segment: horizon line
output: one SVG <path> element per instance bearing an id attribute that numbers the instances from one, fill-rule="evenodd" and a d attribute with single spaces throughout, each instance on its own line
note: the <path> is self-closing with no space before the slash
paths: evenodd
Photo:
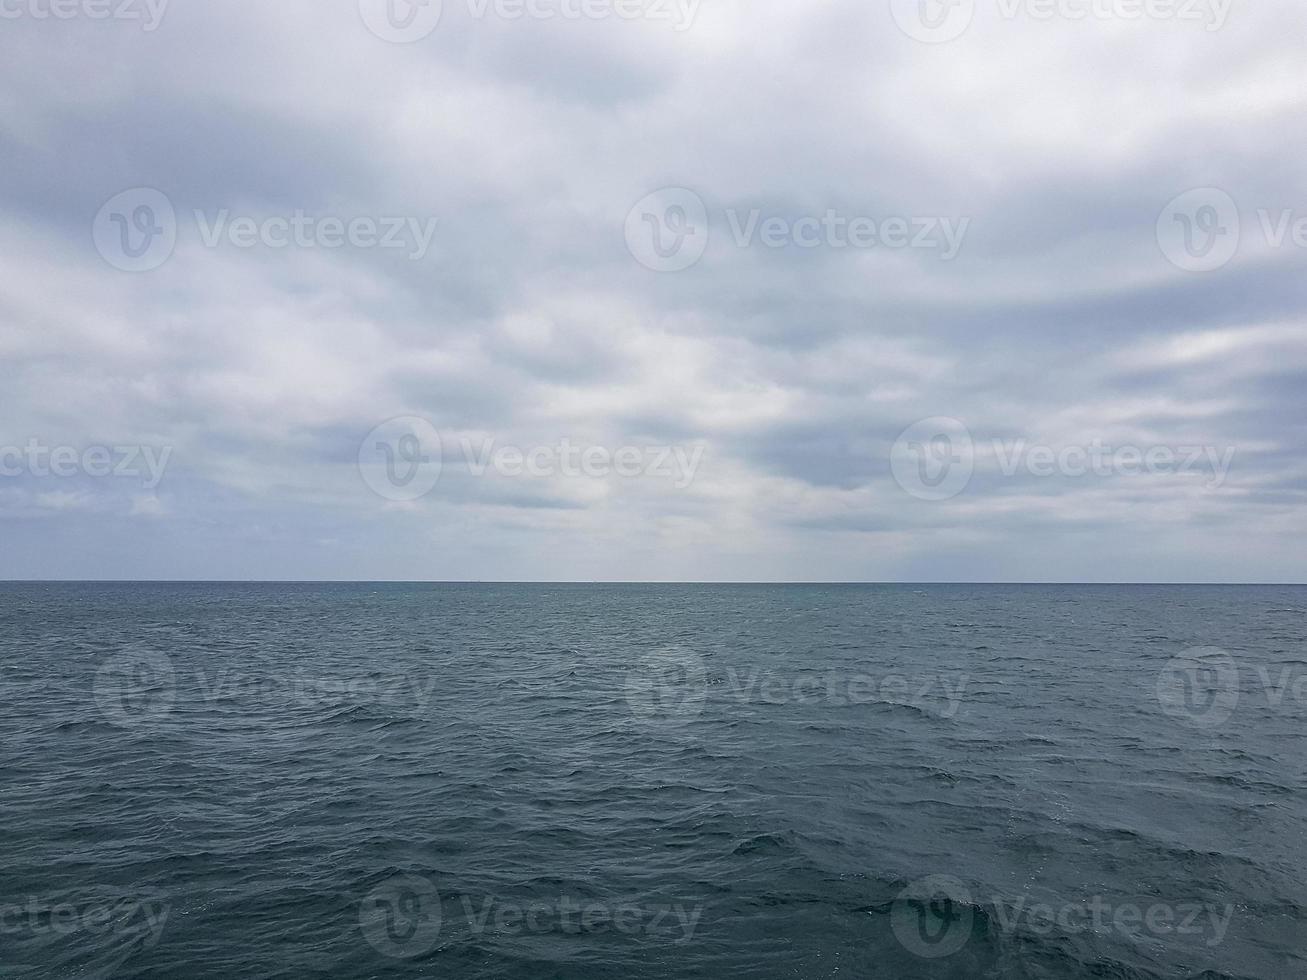
<path id="1" fill-rule="evenodd" d="M 957 586 L 1204 586 L 1227 587 L 1304 587 L 1307 582 L 1268 582 L 1258 581 L 1236 582 L 1200 581 L 1087 581 L 943 580 L 732 580 L 605 580 L 432 579 L 202 579 L 198 578 L 156 579 L 0 578 L 0 585 L 33 584 L 155 584 L 268 585 L 676 585 L 699 586 Z"/>

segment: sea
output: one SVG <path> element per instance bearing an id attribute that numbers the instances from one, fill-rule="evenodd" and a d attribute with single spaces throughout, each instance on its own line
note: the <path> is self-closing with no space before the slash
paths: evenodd
<path id="1" fill-rule="evenodd" d="M 1294 586 L 8 583 L 0 597 L 0 977 L 283 978 L 966 978 L 1307 978 L 1307 588 Z"/>

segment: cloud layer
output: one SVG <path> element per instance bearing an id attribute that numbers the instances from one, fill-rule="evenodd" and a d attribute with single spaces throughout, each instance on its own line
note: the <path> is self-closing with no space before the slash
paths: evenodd
<path id="1" fill-rule="evenodd" d="M 0 523 L 0 577 L 83 578 L 1306 581 L 1307 423 L 1307 107 L 1300 47 L 1307 11 L 1295 1 L 960 3 L 601 0 L 331 2 L 4 0 L 0 28 Z"/>

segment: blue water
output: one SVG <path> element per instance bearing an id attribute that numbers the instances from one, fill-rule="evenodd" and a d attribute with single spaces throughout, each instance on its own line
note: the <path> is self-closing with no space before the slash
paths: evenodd
<path id="1" fill-rule="evenodd" d="M 516 977 L 1259 978 L 1307 977 L 1307 588 L 1289 587 L 0 584 L 0 977 Z"/>

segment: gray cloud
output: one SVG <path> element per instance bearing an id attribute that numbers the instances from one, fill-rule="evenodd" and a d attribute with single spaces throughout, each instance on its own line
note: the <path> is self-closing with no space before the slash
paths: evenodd
<path id="1" fill-rule="evenodd" d="M 389 44 L 368 31 L 355 3 L 174 3 L 153 32 L 130 22 L 17 18 L 0 22 L 0 448 L 134 445 L 171 453 L 162 481 L 20 470 L 0 476 L 1 577 L 170 578 L 1303 580 L 1307 346 L 1304 248 L 1267 242 L 1257 211 L 1307 213 L 1300 38 L 1307 14 L 1291 0 L 1236 4 L 1220 31 L 1184 23 L 1004 20 L 986 6 L 966 34 L 944 45 L 920 44 L 897 28 L 886 3 L 837 2 L 809 10 L 776 0 L 705 2 L 686 31 L 657 21 L 503 20 L 447 0 L 440 25 L 414 44 Z M 923 248 L 737 244 L 731 229 L 753 210 L 766 219 L 968 219 L 956 258 Z M 204 228 L 221 211 L 232 220 L 399 218 L 436 222 L 427 254 L 364 245 L 204 243 Z M 993 446 L 1083 447 L 1234 450 L 1219 487 L 1186 473 L 1006 473 Z M 472 437 L 531 452 L 560 446 L 703 453 L 688 486 L 662 474 L 573 474 L 553 456 L 538 474 L 475 473 L 450 447 Z M 110 197 L 136 186 L 162 190 L 177 212 L 176 249 L 156 269 L 123 273 L 97 253 L 92 225 Z M 1243 232 L 1233 259 L 1209 273 L 1177 268 L 1158 243 L 1158 216 L 1182 191 L 1210 185 L 1235 199 Z M 358 469 L 365 435 L 400 415 L 427 418 L 447 447 L 439 481 L 415 501 L 372 490 Z M 708 239 L 701 259 L 679 272 L 653 271 L 634 256 L 625 225 L 636 202 L 665 187 L 689 188 L 704 204 Z M 891 463 L 909 425 L 938 416 L 960 420 L 974 439 L 974 471 L 962 490 L 940 501 L 915 496 Z"/>

